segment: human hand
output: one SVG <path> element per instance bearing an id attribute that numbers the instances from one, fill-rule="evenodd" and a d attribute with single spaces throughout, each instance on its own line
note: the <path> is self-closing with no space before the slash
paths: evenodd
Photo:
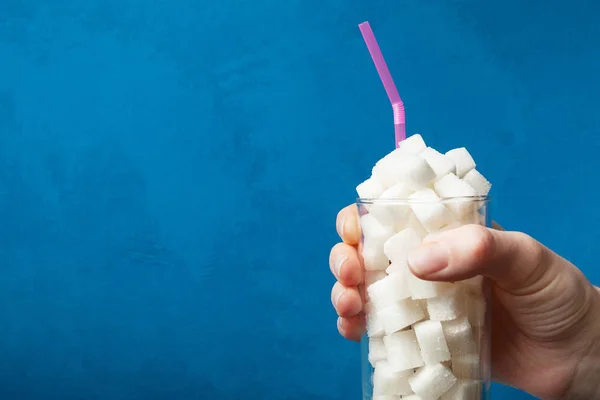
<path id="1" fill-rule="evenodd" d="M 457 281 L 480 275 L 490 278 L 492 299 L 492 374 L 494 380 L 526 391 L 541 399 L 595 399 L 600 384 L 600 293 L 574 265 L 523 233 L 509 232 L 472 225 L 468 225 L 428 237 L 409 257 L 409 265 L 413 273 L 423 279 L 435 281 Z M 361 235 L 358 213 L 355 205 L 350 205 L 338 213 L 336 227 L 342 241 L 332 248 L 330 256 L 330 268 L 337 280 L 332 290 L 332 302 L 339 316 L 338 329 L 345 338 L 358 341 L 364 333 L 365 325 L 362 289 L 364 270 L 358 251 Z"/>

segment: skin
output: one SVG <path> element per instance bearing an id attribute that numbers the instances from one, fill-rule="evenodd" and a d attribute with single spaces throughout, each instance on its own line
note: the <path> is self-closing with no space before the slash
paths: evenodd
<path id="1" fill-rule="evenodd" d="M 541 399 L 600 399 L 600 293 L 575 266 L 534 239 L 522 233 L 505 231 L 497 225 L 492 229 L 474 225 L 468 225 L 447 232 L 428 236 L 409 257 L 409 266 L 413 273 L 422 279 L 434 281 L 457 281 L 480 275 L 490 278 L 492 301 L 492 377 L 495 381 L 521 389 Z M 329 263 L 331 271 L 337 280 L 332 289 L 332 302 L 339 316 L 337 324 L 341 335 L 349 340 L 360 341 L 365 329 L 362 288 L 364 270 L 358 250 L 361 236 L 358 213 L 355 205 L 351 205 L 338 212 L 336 224 L 338 234 L 342 241 L 331 248 Z"/>

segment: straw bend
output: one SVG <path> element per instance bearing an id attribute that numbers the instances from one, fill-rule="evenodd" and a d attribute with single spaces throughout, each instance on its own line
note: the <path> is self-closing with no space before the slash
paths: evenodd
<path id="1" fill-rule="evenodd" d="M 382 82 L 385 90 L 392 105 L 394 121 L 396 145 L 406 138 L 405 123 L 405 109 L 386 62 L 381 51 L 374 34 L 368 22 L 365 22 L 358 25 Z"/>

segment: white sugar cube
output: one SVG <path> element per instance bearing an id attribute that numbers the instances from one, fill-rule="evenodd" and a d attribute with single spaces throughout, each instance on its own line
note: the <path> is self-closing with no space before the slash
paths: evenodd
<path id="1" fill-rule="evenodd" d="M 371 214 L 367 214 L 360 217 L 360 223 L 363 235 L 367 238 L 383 243 L 388 239 L 394 234 L 393 228 L 389 225 L 383 224 Z"/>
<path id="2" fill-rule="evenodd" d="M 399 167 L 407 157 L 412 157 L 412 154 L 402 149 L 395 149 L 377 162 L 372 170 L 372 177 L 380 183 L 384 189 L 384 190 L 402 181 L 403 172 L 399 168 Z"/>
<path id="3" fill-rule="evenodd" d="M 389 261 L 385 255 L 383 249 L 383 244 L 382 242 L 367 236 L 363 239 L 362 251 L 362 255 L 364 263 L 365 269 L 369 271 L 385 270 L 389 265 Z"/>
<path id="4" fill-rule="evenodd" d="M 370 285 L 367 289 L 368 296 L 371 302 L 376 309 L 380 310 L 397 303 L 402 300 L 406 299 L 410 297 L 410 293 L 407 286 L 407 281 L 403 275 L 392 274 Z"/>
<path id="5" fill-rule="evenodd" d="M 464 197 L 472 197 L 477 196 L 477 192 L 470 185 L 453 173 L 449 173 L 436 181 L 434 184 L 434 188 L 438 195 L 443 198 Z"/>
<path id="6" fill-rule="evenodd" d="M 429 314 L 427 310 L 427 299 L 423 299 L 419 300 L 415 300 L 423 310 L 425 315 L 425 320 L 429 320 L 430 319 Z"/>
<path id="7" fill-rule="evenodd" d="M 385 271 L 388 274 L 402 274 L 404 278 L 404 279 L 408 279 L 408 266 L 406 262 L 395 262 L 397 263 L 392 262 Z"/>
<path id="8" fill-rule="evenodd" d="M 452 321 L 447 321 L 442 323 L 443 330 L 450 353 L 454 357 L 475 352 L 476 350 L 476 343 L 474 339 L 472 328 L 467 318 L 463 317 Z"/>
<path id="9" fill-rule="evenodd" d="M 425 238 L 429 233 L 421 223 L 414 213 L 412 212 L 411 212 L 408 219 L 407 226 L 414 230 L 421 239 Z"/>
<path id="10" fill-rule="evenodd" d="M 476 163 L 465 147 L 450 150 L 444 154 L 454 161 L 456 168 L 456 175 L 461 178 L 468 172 L 476 167 Z"/>
<path id="11" fill-rule="evenodd" d="M 448 348 L 441 323 L 437 321 L 423 321 L 413 325 L 413 326 L 425 365 L 434 365 L 441 362 L 450 360 L 451 356 Z"/>
<path id="12" fill-rule="evenodd" d="M 414 393 L 418 395 L 424 400 L 436 400 L 447 391 L 456 383 L 457 379 L 452 373 L 452 372 L 441 364 L 437 364 L 432 366 L 425 366 L 419 369 L 415 374 L 408 378 L 409 383 Z"/>
<path id="13" fill-rule="evenodd" d="M 444 282 L 438 282 L 422 280 L 411 273 L 409 273 L 408 280 L 408 285 L 410 294 L 412 299 L 416 300 L 427 299 L 433 298 L 439 296 L 451 284 Z"/>
<path id="14" fill-rule="evenodd" d="M 409 152 L 413 154 L 418 154 L 424 150 L 427 147 L 421 135 L 419 134 L 414 134 L 401 141 L 398 144 L 400 148 Z"/>
<path id="15" fill-rule="evenodd" d="M 458 380 L 439 400 L 481 400 L 481 390 L 482 388 L 481 381 L 473 380 Z"/>
<path id="16" fill-rule="evenodd" d="M 480 364 L 480 360 L 479 355 L 475 353 L 476 354 L 467 354 L 455 357 L 452 358 L 452 370 L 455 376 L 461 379 L 479 379 L 481 374 L 479 368 Z"/>
<path id="17" fill-rule="evenodd" d="M 411 393 L 411 389 L 408 383 L 408 378 L 412 376 L 413 372 L 411 371 L 396 371 L 388 361 L 381 361 L 376 364 L 373 374 L 373 395 L 401 395 Z"/>
<path id="18" fill-rule="evenodd" d="M 400 400 L 404 397 L 403 396 L 397 395 L 375 395 L 377 396 L 373 396 L 373 400 Z"/>
<path id="19" fill-rule="evenodd" d="M 410 299 L 406 299 L 378 311 L 378 316 L 382 321 L 386 334 L 388 335 L 406 328 L 412 324 L 423 319 L 424 318 L 424 314 L 418 303 Z"/>
<path id="20" fill-rule="evenodd" d="M 381 280 L 387 276 L 387 273 L 383 271 L 365 271 L 365 285 L 367 288 L 374 283 Z"/>
<path id="21" fill-rule="evenodd" d="M 479 172 L 475 169 L 472 169 L 464 175 L 463 180 L 467 183 L 473 188 L 474 188 L 478 195 L 483 196 L 487 196 L 491 188 L 491 183 Z"/>
<path id="22" fill-rule="evenodd" d="M 398 332 L 385 336 L 383 339 L 388 360 L 392 367 L 399 371 L 410 370 L 424 365 L 421 354 L 415 334 L 413 330 L 407 330 Z"/>
<path id="23" fill-rule="evenodd" d="M 447 207 L 456 217 L 460 218 L 476 210 L 477 205 L 473 200 L 467 198 L 477 196 L 475 189 L 474 189 L 454 174 L 451 173 L 434 182 L 434 186 L 435 192 L 441 197 L 447 199 L 453 199 L 445 202 Z"/>
<path id="24" fill-rule="evenodd" d="M 438 297 L 431 298 L 427 300 L 427 310 L 431 320 L 438 321 L 447 321 L 455 319 L 462 313 L 463 300 L 462 293 L 459 285 L 454 284 L 445 289 Z"/>
<path id="25" fill-rule="evenodd" d="M 412 395 L 402 396 L 402 400 L 424 400 L 421 397 L 415 394 L 410 394 Z"/>
<path id="26" fill-rule="evenodd" d="M 375 179 L 372 177 L 359 184 L 356 188 L 357 193 L 359 198 L 366 199 L 374 199 L 379 197 L 383 193 L 384 189 L 382 185 Z"/>
<path id="27" fill-rule="evenodd" d="M 380 361 L 384 361 L 387 360 L 387 354 L 383 339 L 379 338 L 369 338 L 369 346 L 368 359 L 372 366 L 375 367 L 376 363 Z"/>
<path id="28" fill-rule="evenodd" d="M 436 150 L 430 147 L 426 147 L 419 155 L 425 159 L 436 173 L 436 177 L 440 178 L 450 173 L 456 173 L 456 166 L 453 160 L 449 157 L 445 155 L 440 153 Z"/>
<path id="29" fill-rule="evenodd" d="M 396 183 L 400 182 L 404 182 L 415 189 L 427 187 L 436 177 L 436 175 L 434 171 L 425 159 L 417 155 L 408 155 L 403 157 L 401 161 L 397 166 L 399 179 Z"/>
<path id="30" fill-rule="evenodd" d="M 406 225 L 408 221 L 410 210 L 411 212 L 410 206 L 407 201 L 409 196 L 414 190 L 410 185 L 405 182 L 401 182 L 389 188 L 382 193 L 379 198 L 381 200 L 389 200 L 389 202 L 381 202 L 377 207 L 386 208 L 385 221 L 392 221 L 396 225 Z"/>
<path id="31" fill-rule="evenodd" d="M 469 321 L 473 327 L 477 326 L 479 327 L 485 325 L 486 309 L 486 301 L 482 295 L 477 295 L 469 294 L 466 300 L 467 310 Z"/>
<path id="32" fill-rule="evenodd" d="M 413 193 L 410 197 L 412 204 L 412 209 L 415 215 L 428 232 L 435 232 L 448 225 L 454 222 L 454 218 L 448 209 L 440 200 L 439 196 L 430 188 L 424 188 Z"/>
<path id="33" fill-rule="evenodd" d="M 385 332 L 382 319 L 378 315 L 372 304 L 369 302 L 367 302 L 364 307 L 365 314 L 366 320 L 366 324 L 367 336 L 370 338 L 379 338 L 384 336 Z"/>
<path id="34" fill-rule="evenodd" d="M 390 237 L 384 244 L 384 253 L 389 260 L 393 263 L 406 264 L 409 253 L 417 247 L 421 243 L 421 239 L 414 229 L 410 228 L 407 228 Z"/>

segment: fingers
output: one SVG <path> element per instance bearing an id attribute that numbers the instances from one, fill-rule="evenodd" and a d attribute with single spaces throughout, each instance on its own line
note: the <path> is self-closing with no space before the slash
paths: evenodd
<path id="1" fill-rule="evenodd" d="M 331 299 L 333 305 L 337 313 L 341 317 L 351 317 L 361 313 L 363 305 L 361 297 L 357 287 L 345 287 L 337 281 L 332 288 Z"/>
<path id="2" fill-rule="evenodd" d="M 361 237 L 361 233 L 358 212 L 356 205 L 349 205 L 340 211 L 337 216 L 336 225 L 337 232 L 344 243 L 351 245 L 357 245 L 360 241 Z"/>
<path id="3" fill-rule="evenodd" d="M 338 243 L 332 248 L 329 259 L 330 269 L 332 273 L 340 283 L 346 286 L 358 286 L 363 280 L 363 269 L 358 256 L 358 252 L 356 248 L 346 243 Z"/>
<path id="4" fill-rule="evenodd" d="M 338 330 L 341 335 L 347 339 L 359 342 L 361 338 L 365 331 L 365 319 L 363 313 L 355 316 L 347 318 L 339 317 L 337 324 Z"/>
<path id="5" fill-rule="evenodd" d="M 478 275 L 484 275 L 495 281 L 501 288 L 511 291 L 525 289 L 537 284 L 543 275 L 547 284 L 556 274 L 556 264 L 562 262 L 560 258 L 534 239 L 524 234 L 515 232 L 506 232 L 475 225 L 468 225 L 456 229 L 428 236 L 423 242 L 409 257 L 409 264 L 412 271 L 422 279 L 441 281 L 453 281 L 466 279 Z"/>

